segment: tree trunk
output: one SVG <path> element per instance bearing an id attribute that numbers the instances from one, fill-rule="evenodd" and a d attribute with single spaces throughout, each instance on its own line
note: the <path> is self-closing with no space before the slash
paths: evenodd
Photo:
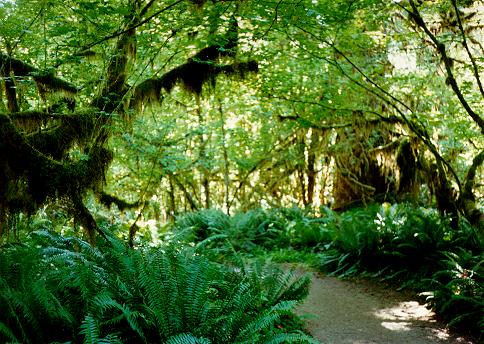
<path id="1" fill-rule="evenodd" d="M 226 210 L 227 215 L 230 215 L 230 203 L 229 194 L 230 180 L 229 176 L 230 170 L 230 164 L 229 162 L 226 141 L 225 118 L 220 100 L 218 100 L 219 104 L 219 111 L 221 122 L 222 146 L 223 151 L 224 169 L 224 199 Z"/>
<path id="2" fill-rule="evenodd" d="M 176 212 L 176 208 L 175 189 L 173 179 L 174 179 L 172 175 L 168 175 L 169 186 L 168 195 L 168 205 L 169 203 L 167 214 L 167 220 L 172 221 L 174 220 Z"/>
<path id="3" fill-rule="evenodd" d="M 314 194 L 316 182 L 316 150 L 318 146 L 319 139 L 319 135 L 315 129 L 312 129 L 311 134 L 311 141 L 308 153 L 307 172 L 307 200 L 308 204 L 313 204 L 314 200 Z"/>
<path id="4" fill-rule="evenodd" d="M 19 107 L 17 99 L 16 88 L 14 80 L 10 77 L 6 77 L 5 80 L 5 93 L 7 101 L 7 107 L 8 111 L 12 113 L 19 112 Z"/>
<path id="5" fill-rule="evenodd" d="M 204 120 L 202 115 L 200 102 L 200 98 L 197 94 L 196 99 L 197 104 L 196 111 L 198 118 L 198 123 L 200 128 L 199 141 L 199 164 L 201 171 L 201 184 L 202 188 L 201 193 L 203 195 L 204 205 L 206 209 L 210 208 L 211 204 L 210 195 L 210 177 L 208 169 L 205 164 L 208 164 L 207 154 L 206 151 L 207 141 L 204 136 L 204 132 L 202 129 L 204 124 Z"/>
<path id="6" fill-rule="evenodd" d="M 480 230 L 482 236 L 484 237 L 484 214 L 477 208 L 476 204 L 476 200 L 475 196 L 473 192 L 473 188 L 475 185 L 477 172 L 484 162 L 484 150 L 482 150 L 475 158 L 474 156 L 473 162 L 467 173 L 465 178 L 465 182 L 460 196 L 458 202 L 459 206 L 462 210 L 468 220 L 475 226 Z"/>

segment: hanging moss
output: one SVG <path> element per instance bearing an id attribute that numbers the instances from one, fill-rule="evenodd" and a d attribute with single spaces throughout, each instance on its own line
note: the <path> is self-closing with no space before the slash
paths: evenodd
<path id="1" fill-rule="evenodd" d="M 104 117 L 104 114 L 95 109 L 88 109 L 69 114 L 65 114 L 47 113 L 39 111 L 28 111 L 9 114 L 9 116 L 14 122 L 16 127 L 20 128 L 27 134 L 26 139 L 31 145 L 44 154 L 58 160 L 62 160 L 75 143 L 80 147 L 85 147 L 89 142 L 96 128 L 99 126 L 100 118 Z"/>
<path id="2" fill-rule="evenodd" d="M 148 79 L 139 84 L 135 89 L 134 94 L 133 105 L 138 111 L 141 110 L 141 106 L 145 104 L 159 104 L 161 97 L 161 91 L 163 87 L 163 81 L 159 78 L 155 78 L 151 79 Z M 170 85 L 169 89 L 172 89 L 174 85 Z"/>
<path id="3" fill-rule="evenodd" d="M 209 47 L 202 50 L 184 64 L 177 67 L 166 73 L 160 78 L 147 79 L 135 88 L 133 104 L 135 108 L 140 109 L 142 105 L 160 102 L 162 89 L 169 93 L 173 89 L 176 84 L 181 84 L 185 90 L 196 95 L 201 95 L 203 85 L 208 84 L 215 87 L 216 79 L 221 73 L 230 76 L 234 75 L 244 79 L 249 72 L 258 72 L 258 65 L 256 61 L 241 62 L 225 65 L 216 63 L 218 59 L 229 54 L 228 50 L 221 50 L 220 47 Z"/>
<path id="4" fill-rule="evenodd" d="M 30 111 L 20 112 L 16 102 L 17 95 L 6 87 L 9 114 L 0 113 L 0 235 L 4 224 L 3 219 L 19 212 L 31 212 L 47 202 L 55 200 L 63 202 L 79 224 L 87 231 L 90 241 L 94 243 L 98 228 L 92 216 L 83 203 L 82 198 L 89 189 L 99 192 L 105 180 L 105 174 L 113 156 L 111 151 L 104 147 L 110 135 L 109 124 L 114 111 L 118 110 L 127 88 L 126 77 L 129 70 L 129 64 L 136 54 L 135 28 L 123 33 L 118 39 L 114 53 L 107 67 L 105 80 L 92 102 L 93 109 L 75 112 L 75 101 L 73 96 L 78 90 L 74 85 L 54 76 L 54 72 L 44 72 L 24 62 L 0 53 L 0 75 L 14 83 L 20 77 L 31 77 L 35 82 L 41 97 L 54 103 L 42 111 Z M 128 27 L 136 24 L 136 17 L 133 23 L 127 23 Z M 76 150 L 80 154 L 72 154 Z"/>
<path id="5" fill-rule="evenodd" d="M 73 213 L 77 216 L 88 216 L 78 209 L 79 204 L 75 203 L 73 197 L 78 198 L 88 190 L 95 189 L 104 182 L 107 169 L 113 157 L 112 152 L 102 147 L 95 147 L 86 151 L 85 158 L 75 161 L 68 159 L 61 161 L 55 160 L 33 147 L 23 134 L 19 132 L 7 114 L 0 114 L 0 151 L 4 153 L 0 157 L 0 166 L 2 170 L 0 177 L 0 187 L 1 211 L 5 213 L 12 213 L 20 211 L 31 212 L 40 205 L 45 203 L 49 198 L 53 199 L 64 198 L 70 200 Z M 91 223 L 95 228 L 85 228 L 91 234 L 98 228 Z M 82 222 L 90 222 L 85 219 L 78 219 Z"/>
<path id="6" fill-rule="evenodd" d="M 15 75 L 20 76 L 27 76 L 31 73 L 38 72 L 38 69 L 22 61 L 8 56 L 4 54 L 0 53 L 0 72 L 4 76 L 9 76 L 4 74 L 7 73 L 9 74 L 11 69 Z"/>
<path id="7" fill-rule="evenodd" d="M 90 238 L 94 243 L 97 224 L 81 200 L 89 189 L 100 193 L 106 171 L 112 159 L 112 152 L 104 147 L 111 134 L 109 127 L 114 112 L 122 112 L 123 99 L 128 89 L 126 81 L 130 71 L 130 65 L 136 54 L 136 40 L 135 29 L 129 29 L 120 35 L 106 69 L 105 77 L 90 105 L 95 109 L 76 113 L 73 95 L 79 91 L 74 85 L 57 77 L 53 71 L 43 71 L 29 64 L 0 53 L 0 76 L 4 77 L 5 86 L 4 90 L 7 97 L 9 114 L 0 113 L 0 235 L 3 219 L 20 211 L 30 213 L 46 202 L 53 200 L 65 202 L 76 221 L 86 229 Z M 147 80 L 135 88 L 135 98 L 139 103 L 159 101 L 162 88 L 169 93 L 177 83 L 188 91 L 199 96 L 205 84 L 215 85 L 217 76 L 223 74 L 244 77 L 249 72 L 257 72 L 258 66 L 255 61 L 227 64 L 222 60 L 235 57 L 237 42 L 237 23 L 234 18 L 224 39 L 201 50 L 184 64 L 170 71 L 161 77 Z M 19 106 L 14 106 L 17 98 L 14 87 L 19 78 L 32 78 L 35 82 L 40 95 L 51 104 L 43 111 L 33 111 L 21 112 Z M 106 204 L 116 203 L 123 208 L 134 205 L 101 193 L 101 201 Z M 133 17 L 126 22 L 126 27 L 135 27 L 140 18 Z M 192 1 L 201 5 L 204 1 Z M 8 79 L 13 86 L 7 87 Z M 81 154 L 73 155 L 75 149 Z"/>
<path id="8" fill-rule="evenodd" d="M 341 210 L 351 206 L 375 200 L 380 201 L 394 201 L 397 196 L 398 167 L 395 158 L 395 152 L 400 145 L 399 134 L 393 131 L 394 125 L 389 123 L 355 120 L 352 126 L 338 130 L 337 142 L 342 142 L 334 147 L 334 155 L 336 166 L 333 194 L 335 199 L 334 208 Z"/>
<path id="9" fill-rule="evenodd" d="M 56 77 L 52 74 L 48 73 L 39 73 L 41 74 L 32 75 L 34 80 L 37 84 L 39 89 L 46 90 L 43 92 L 61 91 L 65 92 L 67 95 L 72 96 L 78 92 L 77 87 L 66 81 Z"/>
<path id="10" fill-rule="evenodd" d="M 115 196 L 108 194 L 104 192 L 100 192 L 99 199 L 100 203 L 109 208 L 114 204 L 117 206 L 120 211 L 122 211 L 128 209 L 132 209 L 140 206 L 142 204 L 139 201 L 131 203 L 121 199 Z"/>
<path id="11" fill-rule="evenodd" d="M 62 91 L 72 95 L 78 93 L 78 88 L 74 85 L 62 79 L 55 76 L 54 75 L 53 71 L 43 71 L 22 61 L 0 53 L 0 76 L 9 77 L 11 72 L 17 77 L 32 77 L 40 87 L 39 92 L 56 91 Z"/>

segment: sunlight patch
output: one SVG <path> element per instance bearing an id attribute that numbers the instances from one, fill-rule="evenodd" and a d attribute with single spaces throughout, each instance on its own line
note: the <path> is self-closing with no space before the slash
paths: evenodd
<path id="1" fill-rule="evenodd" d="M 450 337 L 449 333 L 444 329 L 432 329 L 432 332 L 436 338 L 444 340 L 448 340 Z"/>
<path id="2" fill-rule="evenodd" d="M 383 322 L 382 321 L 381 326 L 389 330 L 396 331 L 410 331 L 411 329 L 411 323 L 407 322 Z"/>
<path id="3" fill-rule="evenodd" d="M 426 308 L 424 305 L 420 305 L 417 301 L 408 301 L 400 303 L 394 307 L 377 310 L 374 314 L 377 317 L 381 319 L 388 320 L 400 321 L 409 320 L 429 320 L 433 317 L 434 313 Z"/>

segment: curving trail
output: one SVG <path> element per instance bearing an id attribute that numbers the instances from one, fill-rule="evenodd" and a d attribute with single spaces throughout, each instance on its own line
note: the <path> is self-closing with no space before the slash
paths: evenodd
<path id="1" fill-rule="evenodd" d="M 366 280 L 360 279 L 349 281 L 314 274 L 310 294 L 303 304 L 299 306 L 298 313 L 306 319 L 310 333 L 323 344 L 405 344 L 429 344 L 433 343 L 448 344 L 475 344 L 467 339 L 449 334 L 445 327 L 434 319 L 434 314 L 416 301 L 409 295 L 388 289 L 380 285 Z"/>

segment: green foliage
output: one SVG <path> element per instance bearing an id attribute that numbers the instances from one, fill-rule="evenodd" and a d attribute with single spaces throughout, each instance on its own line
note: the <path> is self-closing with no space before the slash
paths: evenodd
<path id="1" fill-rule="evenodd" d="M 324 247 L 328 248 L 321 253 L 321 269 L 340 276 L 348 276 L 362 273 L 387 280 L 400 283 L 402 288 L 409 287 L 428 296 L 429 305 L 445 320 L 452 326 L 469 331 L 476 335 L 482 334 L 484 327 L 482 316 L 484 309 L 483 277 L 484 245 L 476 229 L 463 220 L 457 230 L 451 228 L 448 219 L 441 217 L 437 211 L 405 205 L 394 205 L 384 204 L 380 207 L 373 206 L 367 209 L 355 209 L 336 216 L 336 221 L 330 224 L 333 240 Z"/>
<path id="2" fill-rule="evenodd" d="M 435 210 L 415 207 L 408 205 L 391 205 L 384 203 L 381 207 L 375 206 L 365 209 L 356 209 L 348 211 L 340 215 L 333 231 L 333 237 L 327 251 L 323 256 L 322 267 L 337 273 L 353 274 L 364 271 L 383 272 L 388 275 L 388 269 L 398 273 L 406 273 L 427 276 L 435 269 L 435 262 L 442 260 L 444 251 L 457 249 L 462 246 L 479 253 L 482 246 L 476 231 L 463 220 L 460 229 L 456 231 L 451 228 L 448 220 L 440 216 Z"/>
<path id="3" fill-rule="evenodd" d="M 449 220 L 440 216 L 436 210 L 417 207 L 406 204 L 383 204 L 364 208 L 355 208 L 342 213 L 338 213 L 322 207 L 318 216 L 297 208 L 281 209 L 253 210 L 230 217 L 217 210 L 206 210 L 181 216 L 175 224 L 176 231 L 182 235 L 186 241 L 195 241 L 196 250 L 220 260 L 241 261 L 240 256 L 257 254 L 277 262 L 302 262 L 338 276 L 348 276 L 364 274 L 401 284 L 401 288 L 409 287 L 428 296 L 429 305 L 452 326 L 467 330 L 474 334 L 482 333 L 483 291 L 483 244 L 476 230 L 463 219 L 457 230 L 451 228 Z M 291 288 L 283 290 L 290 280 L 290 276 L 276 273 L 256 260 L 255 264 L 245 270 L 256 289 L 260 289 L 263 299 L 274 303 L 293 298 L 302 298 L 304 289 L 295 288 L 300 282 L 302 287 L 310 281 L 302 279 Z M 294 289 L 295 294 L 286 298 L 285 294 Z M 203 229 L 204 236 L 197 235 Z M 279 287 L 270 287 L 268 283 Z M 264 295 L 263 290 L 270 292 Z"/>
<path id="4" fill-rule="evenodd" d="M 484 310 L 484 254 L 474 254 L 463 249 L 460 249 L 455 252 L 446 252 L 446 259 L 441 262 L 441 266 L 438 271 L 433 274 L 431 279 L 426 281 L 432 288 L 432 292 L 426 293 L 427 299 L 437 313 L 441 315 L 446 322 L 452 327 L 459 328 L 466 328 L 473 332 L 482 336 L 484 332 L 484 319 L 482 315 Z"/>
<path id="5" fill-rule="evenodd" d="M 153 343 L 157 342 L 176 343 L 262 343 L 281 340 L 285 342 L 315 342 L 311 338 L 300 333 L 288 333 L 278 325 L 283 317 L 292 316 L 292 308 L 307 295 L 309 284 L 308 277 L 300 278 L 292 271 L 287 272 L 260 262 L 241 261 L 240 265 L 225 265 L 211 262 L 193 248 L 176 242 L 169 242 L 160 247 L 130 249 L 113 237 L 94 248 L 84 241 L 73 237 L 61 237 L 46 230 L 33 231 L 24 244 L 11 244 L 0 247 L 0 341 L 31 343 L 65 342 L 104 343 L 136 342 Z"/>
<path id="6" fill-rule="evenodd" d="M 210 209 L 184 214 L 178 218 L 174 225 L 175 233 L 185 233 L 184 240 L 198 242 L 205 240 L 198 245 L 210 247 L 213 254 L 216 250 L 225 258 L 235 251 L 251 255 L 259 253 L 263 250 L 272 251 L 278 248 L 292 248 L 304 251 L 316 250 L 321 243 L 330 238 L 323 224 L 327 223 L 329 219 L 315 217 L 306 211 L 295 207 L 293 208 L 255 209 L 244 212 L 239 212 L 230 217 L 219 210 Z"/>
<path id="7" fill-rule="evenodd" d="M 184 214 L 184 215 L 177 219 L 177 227 L 184 229 L 191 229 L 197 241 L 205 239 L 212 235 L 219 233 L 230 227 L 230 218 L 220 210 L 212 209 L 207 209 L 197 212 Z"/>

